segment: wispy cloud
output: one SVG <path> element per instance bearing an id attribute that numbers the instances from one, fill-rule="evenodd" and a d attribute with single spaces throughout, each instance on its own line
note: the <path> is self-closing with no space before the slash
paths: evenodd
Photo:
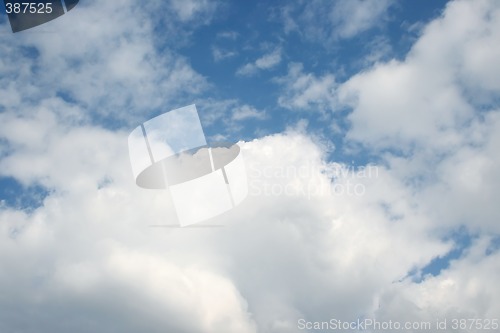
<path id="1" fill-rule="evenodd" d="M 223 31 L 218 33 L 217 33 L 216 37 L 220 39 L 224 39 L 235 40 L 239 37 L 239 33 L 235 31 Z"/>
<path id="2" fill-rule="evenodd" d="M 278 99 L 279 105 L 286 108 L 296 110 L 314 110 L 322 112 L 329 110 L 333 110 L 335 102 L 335 91 L 337 84 L 333 75 L 329 73 L 319 77 L 312 73 L 305 73 L 303 69 L 303 65 L 299 63 L 290 63 L 287 75 L 274 80 L 283 87 L 282 93 Z"/>
<path id="3" fill-rule="evenodd" d="M 232 113 L 232 119 L 236 121 L 240 121 L 250 119 L 255 119 L 262 120 L 267 118 L 267 116 L 265 112 L 264 111 L 260 111 L 251 106 L 247 105 L 242 106 L 234 109 Z"/>
<path id="4" fill-rule="evenodd" d="M 305 3 L 305 5 L 301 4 L 287 6 L 281 12 L 282 20 L 285 33 L 289 33 L 293 31 L 299 32 L 303 38 L 329 45 L 336 40 L 352 38 L 370 29 L 382 24 L 389 8 L 394 4 L 394 0 L 384 0 L 378 1 L 358 0 L 319 1 L 313 0 Z"/>
<path id="5" fill-rule="evenodd" d="M 234 57 L 234 56 L 238 55 L 238 52 L 236 51 L 225 50 L 221 48 L 217 47 L 213 46 L 215 47 L 212 47 L 212 55 L 215 62 Z"/>
<path id="6" fill-rule="evenodd" d="M 177 15 L 180 20 L 184 22 L 195 20 L 201 20 L 206 23 L 210 20 L 217 7 L 217 3 L 213 1 L 207 0 L 171 0 L 169 2 L 172 9 Z"/>
<path id="7" fill-rule="evenodd" d="M 261 70 L 265 70 L 270 69 L 276 66 L 281 62 L 282 58 L 282 52 L 281 48 L 277 48 L 271 52 L 264 55 L 253 62 L 245 64 L 237 70 L 236 74 L 242 76 L 251 76 L 257 74 Z"/>

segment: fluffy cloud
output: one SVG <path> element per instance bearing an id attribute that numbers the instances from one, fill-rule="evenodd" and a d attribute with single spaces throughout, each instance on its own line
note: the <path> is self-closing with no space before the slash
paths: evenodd
<path id="1" fill-rule="evenodd" d="M 97 118 L 124 122 L 137 120 L 138 112 L 153 112 L 158 107 L 168 105 L 174 101 L 187 95 L 193 96 L 205 89 L 206 85 L 205 79 L 193 70 L 184 58 L 178 56 L 173 48 L 160 52 L 156 44 L 160 44 L 154 32 L 155 23 L 161 19 L 156 17 L 154 12 L 169 5 L 161 2 L 152 2 L 145 5 L 126 0 L 120 2 L 106 1 L 102 2 L 92 1 L 79 5 L 77 9 L 41 27 L 58 31 L 57 38 L 51 33 L 1 34 L 2 49 L 2 85 L 18 92 L 10 97 L 26 103 L 46 98 L 61 97 L 85 108 Z M 191 22 L 181 23 L 189 17 L 174 12 L 171 16 L 170 25 L 166 25 L 162 37 L 167 40 L 184 35 L 190 31 Z M 169 27 L 176 21 L 175 32 Z M 197 12 L 202 11 L 203 5 Z"/>
<path id="2" fill-rule="evenodd" d="M 487 65 L 489 59 L 497 58 L 498 48 L 494 40 L 500 38 L 497 27 L 500 21 L 500 9 L 496 2 L 484 1 L 457 1 L 449 4 L 442 17 L 428 25 L 404 61 L 394 61 L 377 65 L 369 71 L 357 75 L 339 87 L 339 100 L 354 108 L 349 117 L 352 126 L 347 135 L 348 139 L 362 143 L 365 147 L 376 151 L 387 149 L 403 154 L 407 157 L 395 156 L 388 158 L 389 163 L 406 179 L 422 190 L 420 203 L 426 203 L 429 214 L 437 216 L 443 225 L 469 225 L 472 230 L 499 231 L 495 226 L 498 215 L 493 208 L 500 195 L 497 189 L 500 180 L 494 171 L 500 164 L 494 152 L 498 145 L 499 139 L 497 134 L 499 111 L 493 102 L 500 94 L 497 80 L 491 79 L 491 73 L 497 73 L 493 67 L 489 73 L 484 69 L 489 65 L 478 66 L 479 53 Z"/>
<path id="3" fill-rule="evenodd" d="M 333 317 L 347 321 L 370 315 L 402 319 L 391 295 L 404 300 L 415 288 L 421 288 L 434 280 L 429 279 L 419 287 L 405 280 L 404 284 L 392 284 L 406 276 L 409 271 L 425 266 L 430 260 L 449 251 L 453 244 L 442 240 L 438 224 L 414 203 L 414 194 L 392 169 L 377 165 L 369 172 L 326 161 L 324 150 L 304 134 L 291 131 L 241 144 L 249 178 L 250 194 L 242 206 L 208 223 L 222 224 L 226 227 L 192 229 L 148 228 L 148 225 L 173 224 L 175 217 L 167 192 L 136 189 L 129 169 L 125 133 L 65 123 L 62 129 L 54 131 L 54 120 L 62 118 L 48 109 L 32 121 L 13 116 L 4 119 L 5 128 L 14 128 L 14 124 L 44 124 L 34 138 L 20 139 L 15 129 L 6 138 L 18 148 L 7 158 L 2 160 L 4 172 L 28 183 L 37 177 L 53 190 L 40 207 L 30 214 L 4 207 L 0 212 L 3 273 L 0 277 L 8 303 L 2 303 L 2 329 L 9 331 L 84 331 L 90 326 L 107 333 L 118 329 L 124 332 L 173 330 L 185 332 L 298 332 L 297 323 L 301 317 L 314 322 Z M 494 313 L 494 304 L 486 303 L 484 314 Z M 44 145 L 38 145 L 40 137 L 47 138 Z"/>
<path id="4" fill-rule="evenodd" d="M 424 283 L 417 284 L 406 281 L 400 284 L 396 284 L 379 298 L 380 306 L 373 315 L 383 320 L 389 320 L 395 317 L 408 321 L 423 323 L 430 323 L 435 327 L 437 320 L 442 321 L 447 318 L 447 327 L 443 331 L 452 332 L 458 329 L 456 320 L 466 319 L 466 328 L 462 331 L 479 332 L 487 325 L 492 326 L 492 319 L 498 320 L 498 314 L 500 310 L 499 304 L 496 300 L 499 296 L 499 290 L 495 286 L 495 278 L 500 272 L 499 259 L 499 253 L 488 254 L 488 248 L 491 240 L 486 237 L 477 240 L 463 258 L 452 263 L 450 268 L 437 277 L 428 277 Z M 473 318 L 478 318 L 477 322 L 471 322 Z"/>
<path id="5" fill-rule="evenodd" d="M 349 117 L 352 123 L 352 129 L 349 134 L 349 138 L 367 143 L 371 147 L 404 149 L 414 144 L 441 147 L 446 149 L 463 144 L 459 137 L 464 128 L 476 115 L 473 111 L 479 106 L 487 106 L 499 93 L 498 80 L 499 74 L 497 69 L 489 66 L 498 55 L 500 49 L 493 41 L 500 38 L 498 31 L 500 11 L 495 3 L 484 1 L 473 2 L 460 1 L 449 4 L 442 17 L 429 24 L 424 30 L 423 34 L 403 61 L 393 61 L 375 66 L 370 70 L 354 76 L 339 89 L 340 100 L 355 109 Z"/>
<path id="6" fill-rule="evenodd" d="M 148 228 L 148 225 L 172 224 L 173 208 L 166 192 L 136 189 L 128 165 L 125 133 L 96 128 L 66 125 L 63 130 L 55 131 L 48 120 L 37 135 L 46 138 L 44 148 L 38 147 L 36 138 L 26 140 L 8 158 L 1 160 L 4 172 L 28 183 L 35 178 L 53 190 L 41 207 L 29 214 L 6 207 L 1 210 L 2 240 L 2 286 L 9 286 L 8 303 L 2 303 L 2 328 L 9 331 L 84 331 L 90 326 L 106 333 L 118 329 L 124 332 L 176 330 L 186 332 L 263 332 L 296 331 L 296 324 L 299 318 L 320 319 L 335 314 L 344 319 L 352 318 L 353 313 L 372 311 L 373 299 L 385 285 L 404 276 L 413 266 L 421 266 L 434 257 L 447 251 L 450 245 L 436 238 L 429 238 L 419 216 L 400 204 L 408 224 L 388 220 L 385 209 L 378 202 L 377 191 L 403 197 L 405 191 L 383 168 L 371 178 L 350 178 L 347 166 L 326 163 L 322 149 L 302 134 L 293 132 L 272 136 L 242 144 L 249 177 L 250 195 L 240 207 L 211 222 L 227 226 L 223 228 L 192 229 Z M 362 185 L 367 191 L 359 196 L 347 192 L 349 180 Z M 21 121 L 17 116 L 5 121 L 7 127 Z M 48 115 L 38 119 L 58 119 L 56 114 L 47 110 Z M 7 138 L 13 142 L 16 138 L 14 130 Z M 331 180 L 337 184 L 334 191 Z"/>
<path id="7" fill-rule="evenodd" d="M 357 168 L 327 159 L 327 148 L 315 142 L 315 136 L 294 130 L 240 143 L 247 170 L 250 194 L 235 210 L 206 222 L 221 228 L 164 228 L 151 226 L 176 223 L 175 211 L 167 191 L 143 190 L 135 186 L 127 155 L 128 127 L 96 125 L 96 115 L 132 122 L 127 107 L 142 108 L 140 117 L 147 117 L 163 98 L 179 100 L 186 86 L 193 85 L 191 97 L 205 86 L 204 79 L 173 51 L 158 52 L 150 23 L 126 0 L 108 21 L 93 2 L 83 4 L 80 11 L 99 22 L 100 29 L 75 17 L 75 29 L 63 34 L 68 46 L 52 37 L 25 35 L 20 42 L 2 34 L 0 69 L 2 73 L 0 127 L 0 173 L 27 185 L 38 184 L 49 190 L 41 206 L 27 212 L 5 204 L 0 206 L 0 330 L 7 332 L 166 332 L 299 332 L 297 320 L 322 321 L 332 318 L 344 320 L 371 317 L 380 320 L 431 320 L 456 317 L 494 318 L 500 311 L 495 277 L 499 274 L 498 230 L 499 168 L 500 116 L 494 103 L 498 95 L 497 70 L 484 64 L 497 55 L 498 5 L 492 1 L 460 1 L 449 4 L 443 16 L 428 26 L 405 60 L 379 64 L 343 83 L 336 83 L 333 74 L 307 74 L 300 64 L 292 64 L 282 81 L 285 91 L 278 103 L 285 108 L 331 110 L 338 104 L 352 109 L 347 140 L 379 154 L 379 164 Z M 428 263 L 461 245 L 449 239 L 450 232 L 462 226 L 475 237 L 472 246 L 437 276 L 426 275 L 418 284 L 412 278 L 412 272 L 421 272 Z M 203 100 L 209 112 L 200 112 L 205 123 L 263 117 L 262 112 L 237 100 Z M 203 3 L 174 10 L 178 22 L 197 19 Z M 54 71 L 44 71 L 52 61 Z M 163 5 L 155 1 L 150 9 Z M 130 19 L 138 26 L 130 29 Z M 93 61 L 83 62 L 83 54 Z M 152 82 L 142 80 L 151 74 Z"/>
<path id="8" fill-rule="evenodd" d="M 496 152 L 500 140 L 498 136 L 499 114 L 497 102 L 500 93 L 497 69 L 491 67 L 498 54 L 498 45 L 492 41 L 499 38 L 500 8 L 495 1 L 456 1 L 448 4 L 442 16 L 428 25 L 405 59 L 376 65 L 368 71 L 356 75 L 339 87 L 338 100 L 353 108 L 349 118 L 351 126 L 346 138 L 360 143 L 371 151 L 390 151 L 383 155 L 393 175 L 412 188 L 412 200 L 426 217 L 434 222 L 438 232 L 445 232 L 463 227 L 478 238 L 470 249 L 437 277 L 427 276 L 422 283 L 416 284 L 406 280 L 389 291 L 380 300 L 380 307 L 376 315 L 386 319 L 392 317 L 435 321 L 435 317 L 446 318 L 495 318 L 499 312 L 498 303 L 493 300 L 498 291 L 491 279 L 498 271 L 497 252 L 490 250 L 492 240 L 500 231 L 497 223 L 499 216 L 495 206 L 500 197 L 500 180 L 496 171 L 500 166 Z M 475 271 L 474 277 L 466 272 Z"/>
<path id="9" fill-rule="evenodd" d="M 366 150 L 376 153 L 387 167 L 392 180 L 401 185 L 402 193 L 391 187 L 391 191 L 377 191 L 372 199 L 387 207 L 389 215 L 396 219 L 408 215 L 407 210 L 417 209 L 413 212 L 420 217 L 418 225 L 445 239 L 455 230 L 463 228 L 480 239 L 465 254 L 437 276 L 425 276 L 423 281 L 417 284 L 408 277 L 388 288 L 376 302 L 380 308 L 370 315 L 381 319 L 424 320 L 439 318 L 494 318 L 498 311 L 498 303 L 490 296 L 499 293 L 491 279 L 496 273 L 497 248 L 490 242 L 499 234 L 497 202 L 500 198 L 500 180 L 496 171 L 500 166 L 500 161 L 497 157 L 499 116 L 498 101 L 499 93 L 497 68 L 491 67 L 498 55 L 497 43 L 500 12 L 498 4 L 493 1 L 456 1 L 448 4 L 442 16 L 427 25 L 405 59 L 379 63 L 341 83 L 335 84 L 333 77 L 323 82 L 311 73 L 304 73 L 300 65 L 292 65 L 288 77 L 297 78 L 282 81 L 286 89 L 278 101 L 285 107 L 309 107 L 308 103 L 323 101 L 324 106 L 337 104 L 341 108 L 347 107 L 352 110 L 348 117 L 351 126 L 346 129 L 345 144 L 360 143 Z M 308 98 L 311 85 L 316 88 L 314 98 Z M 478 269 L 478 276 L 472 277 L 465 272 Z M 417 272 L 423 267 L 416 264 Z M 364 200 L 372 196 L 369 191 Z M 412 225 L 406 221 L 406 228 Z"/>

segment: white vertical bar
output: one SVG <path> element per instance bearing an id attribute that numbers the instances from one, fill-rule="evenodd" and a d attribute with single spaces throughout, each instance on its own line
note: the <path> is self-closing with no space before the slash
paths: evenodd
<path id="1" fill-rule="evenodd" d="M 212 153 L 211 147 L 208 147 L 208 152 L 210 160 L 211 167 L 211 171 L 213 172 L 215 171 L 214 169 L 214 165 Z"/>

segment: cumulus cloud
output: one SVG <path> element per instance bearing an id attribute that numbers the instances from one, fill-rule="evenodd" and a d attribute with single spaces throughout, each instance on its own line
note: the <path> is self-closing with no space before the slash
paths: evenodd
<path id="1" fill-rule="evenodd" d="M 475 117 L 474 109 L 499 94 L 498 80 L 492 80 L 493 76 L 498 77 L 499 73 L 488 65 L 497 57 L 499 49 L 493 41 L 499 38 L 497 30 L 499 11 L 492 3 L 483 1 L 475 3 L 459 1 L 449 4 L 442 18 L 436 20 L 425 28 L 423 34 L 403 61 L 393 61 L 375 66 L 370 70 L 353 77 L 340 88 L 340 96 L 342 101 L 354 107 L 354 111 L 350 116 L 353 127 L 349 135 L 353 139 L 370 142 L 370 146 L 388 147 L 392 145 L 403 146 L 416 142 L 431 141 L 438 146 L 460 144 L 457 134 L 462 131 L 464 126 Z M 477 61 L 478 57 L 482 57 L 485 61 Z"/>
<path id="2" fill-rule="evenodd" d="M 499 186 L 500 180 L 496 171 L 500 165 L 495 151 L 500 140 L 497 134 L 500 113 L 496 101 L 500 95 L 497 79 L 493 80 L 491 75 L 497 75 L 496 68 L 491 67 L 498 53 L 497 40 L 500 9 L 495 1 L 456 1 L 448 4 L 442 16 L 424 28 L 421 36 L 404 60 L 378 64 L 369 70 L 354 76 L 339 87 L 339 101 L 353 108 L 349 118 L 351 125 L 346 137 L 373 151 L 391 151 L 384 156 L 393 173 L 413 188 L 415 203 L 444 231 L 464 227 L 479 240 L 460 258 L 437 277 L 429 276 L 419 285 L 407 281 L 386 294 L 381 301 L 379 314 L 386 318 L 392 316 L 427 319 L 438 316 L 452 318 L 494 317 L 499 304 L 486 295 L 496 295 L 498 291 L 491 282 L 491 276 L 497 271 L 496 256 L 487 250 L 492 238 L 500 232 L 497 223 L 499 216 L 494 207 L 500 196 Z M 476 279 L 465 272 L 478 269 Z"/>
<path id="3" fill-rule="evenodd" d="M 249 196 L 238 208 L 207 222 L 224 227 L 187 229 L 152 227 L 177 221 L 169 193 L 136 188 L 127 155 L 127 137 L 130 126 L 96 125 L 95 116 L 111 115 L 114 120 L 130 119 L 127 107 L 143 108 L 140 117 L 147 117 L 162 99 L 182 99 L 180 88 L 193 85 L 190 97 L 205 86 L 204 79 L 175 51 L 158 52 L 150 26 L 125 0 L 106 25 L 109 17 L 99 12 L 95 1 L 82 4 L 82 11 L 110 29 L 98 29 L 75 18 L 75 28 L 60 41 L 39 35 L 25 35 L 19 42 L 3 34 L 1 45 L 0 175 L 12 177 L 25 185 L 38 184 L 49 190 L 41 205 L 28 212 L 5 204 L 0 206 L 0 332 L 13 332 L 182 332 L 299 332 L 298 319 L 315 320 L 373 318 L 380 320 L 432 320 L 439 318 L 494 318 L 500 311 L 495 277 L 500 273 L 498 243 L 499 157 L 500 125 L 497 69 L 486 64 L 497 56 L 499 9 L 495 1 L 460 1 L 449 4 L 442 16 L 430 24 L 404 60 L 382 63 L 339 84 L 331 73 L 307 73 L 300 64 L 291 64 L 287 75 L 278 81 L 285 89 L 278 103 L 288 109 L 333 109 L 336 102 L 351 109 L 346 141 L 360 143 L 365 149 L 379 154 L 378 164 L 351 166 L 327 157 L 327 149 L 304 131 L 292 130 L 240 143 L 248 174 Z M 209 112 L 200 112 L 204 122 L 264 119 L 265 112 L 237 100 L 205 100 Z M 462 226 L 474 237 L 472 245 L 437 276 L 425 275 L 417 283 L 411 272 L 421 272 L 432 260 L 444 256 L 459 245 L 449 238 L 450 232 Z M 197 10 L 188 7 L 177 12 L 179 22 L 196 16 Z M 22 52 L 22 42 L 37 51 L 30 57 Z M 128 28 L 131 17 L 139 27 Z M 272 61 L 259 61 L 264 70 Z M 52 71 L 44 70 L 51 62 L 56 63 Z M 84 55 L 92 61 L 82 62 Z"/>
<path id="4" fill-rule="evenodd" d="M 353 77 L 339 88 L 339 100 L 354 108 L 349 117 L 352 126 L 346 137 L 361 143 L 366 147 L 376 151 L 387 149 L 404 154 L 406 158 L 394 156 L 387 160 L 408 179 L 421 179 L 416 183 L 422 191 L 420 201 L 426 204 L 430 214 L 438 216 L 443 224 L 455 226 L 465 223 L 473 230 L 479 229 L 488 232 L 498 232 L 493 221 L 498 219 L 497 213 L 492 211 L 495 202 L 500 196 L 497 187 L 499 180 L 493 170 L 500 165 L 495 153 L 499 140 L 495 131 L 498 125 L 499 109 L 492 101 L 498 98 L 500 91 L 490 76 L 494 69 L 487 73 L 483 66 L 478 67 L 471 53 L 479 54 L 485 59 L 493 59 L 498 52 L 498 47 L 492 41 L 497 38 L 500 11 L 496 2 L 484 1 L 478 2 L 460 1 L 450 3 L 441 17 L 427 26 L 405 60 L 376 65 L 370 70 Z M 432 169 L 425 169 L 432 164 Z"/>
<path id="5" fill-rule="evenodd" d="M 28 213 L 3 207 L 0 214 L 2 229 L 2 264 L 7 274 L 0 275 L 3 286 L 9 286 L 9 303 L 2 303 L 2 325 L 5 330 L 44 331 L 60 332 L 69 329 L 77 332 L 88 329 L 84 322 L 106 333 L 118 329 L 124 332 L 176 330 L 186 332 L 255 332 L 295 331 L 298 318 L 321 319 L 333 312 L 346 319 L 360 311 L 371 311 L 373 299 L 383 286 L 402 276 L 415 265 L 422 265 L 448 249 L 449 245 L 436 238 L 429 238 L 418 216 L 402 206 L 407 223 L 393 222 L 387 219 L 385 210 L 377 203 L 377 191 L 394 194 L 394 200 L 406 190 L 396 183 L 391 185 L 390 174 L 382 170 L 371 178 L 349 178 L 349 167 L 325 162 L 323 150 L 303 134 L 293 132 L 267 137 L 242 144 L 249 177 L 250 195 L 240 207 L 214 221 L 226 227 L 211 229 L 151 229 L 148 225 L 171 224 L 174 217 L 172 204 L 167 193 L 136 188 L 128 165 L 125 133 L 96 128 L 66 125 L 64 130 L 53 132 L 48 124 L 39 135 L 55 137 L 46 141 L 45 150 L 33 151 L 34 140 L 2 161 L 2 172 L 30 182 L 35 177 L 54 190 L 34 212 Z M 361 185 L 372 195 L 364 196 L 346 192 L 351 180 Z M 17 120 L 14 116 L 5 125 L 10 126 Z M 35 168 L 24 168 L 26 162 Z M 401 248 L 396 255 L 392 248 Z M 11 132 L 6 139 L 15 138 Z M 29 260 L 19 264 L 26 256 Z"/>
<path id="6" fill-rule="evenodd" d="M 346 130 L 346 143 L 360 143 L 366 150 L 377 153 L 388 167 L 390 174 L 402 184 L 407 192 L 402 199 L 388 204 L 395 218 L 407 215 L 398 213 L 399 208 L 409 205 L 417 208 L 422 225 L 445 237 L 455 230 L 463 228 L 483 242 L 475 245 L 438 276 L 425 276 L 423 282 L 417 284 L 409 278 L 402 279 L 401 286 L 398 282 L 377 301 L 381 309 L 372 314 L 381 318 L 428 319 L 437 314 L 442 317 L 489 317 L 498 312 L 498 303 L 485 295 L 498 293 L 489 276 L 498 270 L 494 263 L 497 247 L 491 245 L 491 239 L 498 235 L 498 212 L 494 209 L 500 197 L 500 180 L 495 171 L 500 167 L 500 163 L 495 152 L 498 147 L 499 94 L 497 68 L 491 67 L 498 52 L 496 40 L 500 18 L 499 5 L 493 1 L 457 1 L 449 3 L 441 16 L 426 26 L 405 59 L 379 63 L 341 83 L 334 84 L 334 78 L 317 86 L 315 98 L 307 98 L 309 86 L 321 81 L 312 73 L 304 73 L 300 65 L 292 65 L 288 76 L 296 77 L 278 100 L 285 107 L 306 107 L 319 100 L 335 102 L 342 108 L 348 107 L 352 110 L 348 117 L 351 126 Z M 483 272 L 476 280 L 464 275 L 466 268 Z M 456 301 L 451 303 L 447 297 L 455 292 Z M 389 194 L 378 192 L 376 198 L 387 198 Z M 475 251 L 474 257 L 480 264 L 473 263 L 470 254 Z"/>

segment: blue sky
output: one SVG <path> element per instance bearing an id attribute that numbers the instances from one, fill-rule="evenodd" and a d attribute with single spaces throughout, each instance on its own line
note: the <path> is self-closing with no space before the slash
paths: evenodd
<path id="1" fill-rule="evenodd" d="M 271 133 L 282 131 L 289 125 L 301 119 L 307 119 L 311 124 L 311 130 L 324 131 L 321 120 L 318 124 L 316 115 L 312 117 L 302 111 L 291 113 L 277 103 L 282 88 L 276 81 L 287 74 L 287 65 L 291 63 L 301 63 L 305 71 L 321 77 L 323 73 L 332 73 L 339 83 L 372 64 L 365 59 L 375 52 L 383 51 L 375 60 L 385 60 L 393 58 L 403 58 L 418 34 L 418 24 L 424 24 L 439 15 L 444 7 L 446 1 L 419 3 L 411 2 L 390 6 L 381 21 L 374 26 L 350 38 L 336 38 L 332 43 L 308 37 L 300 30 L 284 31 L 282 19 L 286 7 L 296 15 L 308 6 L 304 3 L 291 5 L 284 2 L 270 5 L 262 2 L 249 2 L 244 5 L 225 4 L 220 14 L 208 25 L 196 30 L 187 44 L 179 48 L 179 52 L 189 59 L 193 68 L 208 79 L 215 86 L 210 95 L 225 99 L 237 99 L 258 109 L 267 111 L 269 118 L 258 124 L 259 130 Z M 253 62 L 267 54 L 272 54 L 275 49 L 280 49 L 280 60 L 268 70 L 259 70 L 251 75 L 237 75 L 238 69 L 247 64 Z M 255 134 L 247 131 L 257 129 L 250 125 L 243 134 L 253 138 Z M 217 59 L 217 53 L 222 53 L 227 58 Z M 336 140 L 336 144 L 341 144 L 341 137 Z M 327 130 L 327 135 L 331 136 L 331 131 Z M 408 28 L 416 25 L 414 29 Z"/>
<path id="2" fill-rule="evenodd" d="M 277 101 L 283 92 L 283 85 L 278 82 L 285 79 L 289 67 L 292 63 L 301 64 L 303 71 L 320 77 L 326 74 L 333 75 L 338 85 L 355 74 L 368 68 L 376 61 L 384 61 L 395 58 L 403 60 L 419 33 L 419 29 L 427 22 L 440 15 L 447 1 L 421 3 L 411 2 L 390 5 L 377 22 L 371 27 L 347 38 L 330 36 L 331 41 L 312 38 L 298 29 L 288 31 L 284 28 L 283 17 L 289 11 L 298 16 L 307 7 L 306 3 L 294 4 L 278 3 L 271 6 L 261 2 L 250 2 L 243 5 L 225 4 L 218 15 L 208 24 L 197 29 L 186 44 L 179 47 L 179 53 L 187 57 L 195 70 L 208 79 L 213 86 L 208 96 L 223 99 L 236 99 L 266 113 L 266 119 L 253 120 L 249 119 L 244 126 L 235 133 L 229 133 L 232 140 L 251 139 L 266 134 L 280 132 L 302 120 L 308 121 L 308 131 L 322 135 L 336 146 L 336 160 L 341 160 L 345 162 L 358 161 L 362 164 L 377 158 L 366 151 L 359 153 L 344 155 L 344 135 L 349 125 L 345 118 L 350 109 L 332 105 L 330 112 L 320 115 L 314 111 L 315 107 L 291 108 L 284 107 Z M 279 61 L 268 69 L 258 70 L 248 75 L 238 75 L 238 69 L 276 51 L 279 50 Z M 341 132 L 337 133 L 324 126 L 325 120 L 335 122 Z M 219 133 L 228 131 L 215 125 L 208 128 L 209 132 Z M 200 102 L 199 109 L 204 113 L 204 105 Z M 324 32 L 333 35 L 333 31 Z"/>
<path id="3" fill-rule="evenodd" d="M 500 289 L 495 282 L 500 271 L 499 237 L 500 161 L 500 45 L 500 5 L 494 0 L 417 1 L 367 0 L 244 2 L 188 1 L 82 0 L 72 11 L 48 23 L 13 35 L 4 12 L 0 16 L 0 284 L 0 332 L 108 332 L 302 332 L 297 323 L 368 318 L 403 322 L 458 318 L 500 319 Z M 207 222 L 224 228 L 174 229 L 149 228 L 175 221 L 175 207 L 167 191 L 147 190 L 137 187 L 130 166 L 127 137 L 134 128 L 155 116 L 195 102 L 208 140 L 239 142 L 248 174 L 249 194 L 240 206 Z M 359 171 L 369 166 L 377 172 L 368 176 Z"/>

